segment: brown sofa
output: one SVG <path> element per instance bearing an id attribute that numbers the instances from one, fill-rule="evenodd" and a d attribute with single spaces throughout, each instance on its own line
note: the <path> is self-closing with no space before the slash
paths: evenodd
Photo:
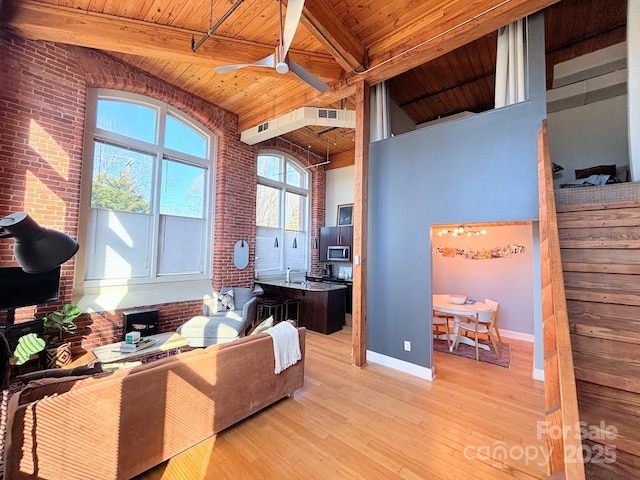
<path id="1" fill-rule="evenodd" d="M 99 376 L 50 378 L 30 382 L 20 393 L 14 395 L 9 402 L 7 433 L 5 448 L 5 479 L 55 479 L 78 478 L 121 479 L 130 478 L 168 459 L 303 387 L 304 367 L 305 328 L 298 328 L 302 360 L 278 375 L 274 374 L 273 342 L 267 333 L 241 338 L 233 342 L 186 352 L 133 368 Z"/>

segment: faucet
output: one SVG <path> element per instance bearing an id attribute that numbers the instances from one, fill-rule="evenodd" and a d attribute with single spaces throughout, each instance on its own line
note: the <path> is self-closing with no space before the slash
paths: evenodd
<path id="1" fill-rule="evenodd" d="M 288 284 L 290 283 L 290 268 L 287 268 L 286 270 L 286 274 L 285 283 Z"/>

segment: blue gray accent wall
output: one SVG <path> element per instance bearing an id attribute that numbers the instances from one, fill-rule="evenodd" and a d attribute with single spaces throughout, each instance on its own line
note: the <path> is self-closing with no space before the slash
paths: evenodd
<path id="1" fill-rule="evenodd" d="M 368 238 L 367 349 L 380 354 L 429 368 L 432 364 L 431 351 L 431 252 L 430 229 L 433 224 L 536 220 L 538 216 L 537 156 L 537 133 L 546 115 L 543 15 L 539 14 L 528 18 L 529 98 L 526 102 L 483 113 L 476 116 L 419 130 L 371 144 L 370 151 L 369 224 Z M 410 353 L 403 349 L 404 339 L 413 342 Z M 539 293 L 539 282 L 533 289 Z"/>

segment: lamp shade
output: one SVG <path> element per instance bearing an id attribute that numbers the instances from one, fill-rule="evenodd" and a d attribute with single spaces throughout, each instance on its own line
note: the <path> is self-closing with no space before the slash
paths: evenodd
<path id="1" fill-rule="evenodd" d="M 79 249 L 78 243 L 68 235 L 62 232 L 42 227 L 25 212 L 17 212 L 0 219 L 0 238 L 15 238 L 14 253 L 16 259 L 24 271 L 28 273 L 37 273 L 46 271 L 56 267 L 70 259 Z"/>

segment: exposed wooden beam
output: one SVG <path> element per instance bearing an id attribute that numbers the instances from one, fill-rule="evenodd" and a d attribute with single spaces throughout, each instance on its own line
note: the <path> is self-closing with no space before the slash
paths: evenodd
<path id="1" fill-rule="evenodd" d="M 501 27 L 538 11 L 558 2 L 558 0 L 497 0 L 474 2 L 463 0 L 448 1 L 444 6 L 436 8 L 379 42 L 369 47 L 370 67 L 364 74 L 370 83 L 374 84 L 395 76 L 425 63 L 481 37 L 497 30 Z M 349 81 L 357 83 L 359 79 L 355 76 Z"/>
<path id="2" fill-rule="evenodd" d="M 325 94 L 311 94 L 299 96 L 288 101 L 280 102 L 278 106 L 262 105 L 240 114 L 240 124 L 242 129 L 253 127 L 263 121 L 304 105 L 324 106 L 353 94 L 353 87 L 365 79 L 370 85 L 386 80 L 432 60 L 490 33 L 507 24 L 543 9 L 559 0 L 497 0 L 485 1 L 451 0 L 442 8 L 434 8 L 430 13 L 418 18 L 407 27 L 369 47 L 369 66 L 366 71 L 349 75 L 346 79 L 334 83 Z"/>
<path id="3" fill-rule="evenodd" d="M 332 54 L 340 66 L 347 72 L 360 72 L 366 68 L 367 60 L 366 50 L 360 41 L 336 13 L 331 5 L 325 0 L 315 0 L 313 1 L 305 2 L 302 19 L 305 25 Z"/>
<path id="4" fill-rule="evenodd" d="M 200 37 L 201 33 L 178 28 L 64 7 L 28 0 L 4 5 L 3 24 L 21 36 L 29 39 L 49 41 L 109 51 L 213 67 L 228 63 L 250 63 L 273 53 L 275 47 L 212 35 L 195 53 L 191 51 L 191 36 Z M 291 57 L 305 68 L 325 81 L 334 81 L 344 74 L 331 55 L 290 50 Z M 262 68 L 260 73 L 278 75 L 274 70 Z"/>
<path id="5" fill-rule="evenodd" d="M 366 349 L 367 345 L 366 334 L 367 287 L 367 258 L 368 242 L 367 238 L 369 158 L 370 128 L 370 85 L 364 80 L 356 85 L 356 116 L 355 149 L 354 153 L 355 161 L 353 224 L 353 297 L 352 320 L 352 337 L 353 361 L 356 366 L 362 366 L 366 364 Z"/>

